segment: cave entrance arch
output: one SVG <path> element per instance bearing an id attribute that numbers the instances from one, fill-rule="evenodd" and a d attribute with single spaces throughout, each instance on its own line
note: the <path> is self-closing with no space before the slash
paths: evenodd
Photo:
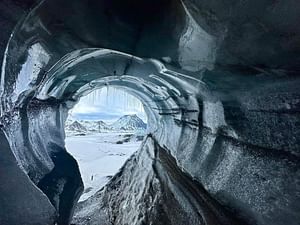
<path id="1" fill-rule="evenodd" d="M 106 86 L 112 86 L 121 88 L 140 99 L 144 106 L 145 111 L 147 115 L 148 131 L 154 139 L 158 140 L 162 146 L 168 146 L 169 149 L 184 157 L 185 154 L 184 149 L 188 148 L 193 149 L 197 142 L 200 110 L 199 107 L 198 98 L 209 100 L 213 98 L 204 84 L 198 79 L 194 77 L 197 74 L 188 75 L 171 67 L 166 67 L 162 62 L 152 59 L 145 59 L 117 51 L 106 49 L 81 49 L 67 54 L 48 71 L 47 76 L 39 86 L 35 96 L 37 101 L 46 102 L 50 101 L 57 104 L 56 119 L 56 124 L 54 129 L 57 129 L 58 122 L 61 128 L 70 110 L 77 104 L 81 97 L 94 90 Z M 52 132 L 50 134 L 53 143 L 62 143 L 60 153 L 64 148 L 64 138 Z M 55 204 L 56 208 L 64 211 L 66 204 Z M 61 213 L 66 218 L 61 218 L 63 222 L 73 214 Z M 58 197 L 52 193 L 46 195 L 51 199 Z M 77 191 L 75 197 L 79 198 L 81 192 Z M 47 151 L 57 151 L 57 149 L 48 148 Z M 60 184 L 53 183 L 52 186 L 60 186 Z M 77 187 L 82 189 L 82 185 Z M 60 192 L 60 198 L 63 198 Z"/>

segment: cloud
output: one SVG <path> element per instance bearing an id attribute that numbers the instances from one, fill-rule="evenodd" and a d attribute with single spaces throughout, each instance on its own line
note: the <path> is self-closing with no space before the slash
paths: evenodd
<path id="1" fill-rule="evenodd" d="M 145 121 L 147 121 L 146 115 L 142 103 L 137 98 L 122 90 L 111 87 L 109 89 L 105 88 L 91 92 L 91 93 L 81 98 L 77 105 L 71 110 L 71 114 L 74 118 L 78 119 L 87 120 L 102 120 L 111 122 L 111 121 L 115 120 L 124 115 L 131 114 L 136 114 L 140 117 Z"/>

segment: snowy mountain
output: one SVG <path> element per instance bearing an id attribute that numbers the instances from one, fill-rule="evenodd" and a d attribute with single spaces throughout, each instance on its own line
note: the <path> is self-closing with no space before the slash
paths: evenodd
<path id="1" fill-rule="evenodd" d="M 72 118 L 68 118 L 65 125 L 65 129 L 67 134 L 75 135 L 78 134 L 96 133 L 117 132 L 122 131 L 120 132 L 135 131 L 145 131 L 147 126 L 145 122 L 136 115 L 125 115 L 121 117 L 117 120 L 117 121 L 110 125 L 109 125 L 102 121 L 101 120 L 97 121 L 81 120 L 77 121 Z"/>
<path id="2" fill-rule="evenodd" d="M 100 120 L 101 121 L 80 121 L 80 123 L 86 127 L 89 132 L 99 132 L 111 130 L 111 127 L 104 122 Z"/>
<path id="3" fill-rule="evenodd" d="M 145 130 L 147 126 L 143 121 L 143 120 L 139 118 L 136 114 L 132 115 L 125 115 L 120 118 L 110 126 L 115 130 L 122 130 L 126 131 L 133 130 Z"/>
<path id="4" fill-rule="evenodd" d="M 67 131 L 76 132 L 85 132 L 87 131 L 86 127 L 82 125 L 82 124 L 77 121 L 73 121 L 75 122 L 72 122 L 68 124 L 66 124 L 66 129 Z"/>
<path id="5" fill-rule="evenodd" d="M 79 121 L 71 119 L 68 119 L 66 122 L 65 128 L 68 134 L 69 133 L 85 133 L 92 132 L 90 133 L 99 132 L 105 132 L 111 130 L 111 127 L 104 122 L 102 121 L 89 121 L 81 120 Z"/>

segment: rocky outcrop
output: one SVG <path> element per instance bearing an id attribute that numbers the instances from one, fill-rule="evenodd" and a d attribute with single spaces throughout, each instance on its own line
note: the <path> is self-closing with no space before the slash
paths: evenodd
<path id="1" fill-rule="evenodd" d="M 191 177 L 178 168 L 175 159 L 156 143 L 152 136 L 148 136 L 139 151 L 129 159 L 120 171 L 103 189 L 84 202 L 79 203 L 73 220 L 75 224 L 86 224 L 90 225 L 97 224 L 156 224 L 160 225 L 185 224 L 245 224 L 223 208 L 218 202 L 211 198 L 204 188 Z"/>

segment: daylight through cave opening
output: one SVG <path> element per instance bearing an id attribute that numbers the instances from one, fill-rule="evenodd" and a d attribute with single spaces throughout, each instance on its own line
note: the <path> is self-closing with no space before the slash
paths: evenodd
<path id="1" fill-rule="evenodd" d="M 85 190 L 78 201 L 83 201 L 90 197 L 103 187 L 119 170 L 130 156 L 139 148 L 146 133 L 147 123 L 147 117 L 141 101 L 119 88 L 105 86 L 100 89 L 94 90 L 85 96 L 81 97 L 78 103 L 69 111 L 65 126 L 66 139 L 65 139 L 67 151 L 75 158 L 78 163 Z"/>

